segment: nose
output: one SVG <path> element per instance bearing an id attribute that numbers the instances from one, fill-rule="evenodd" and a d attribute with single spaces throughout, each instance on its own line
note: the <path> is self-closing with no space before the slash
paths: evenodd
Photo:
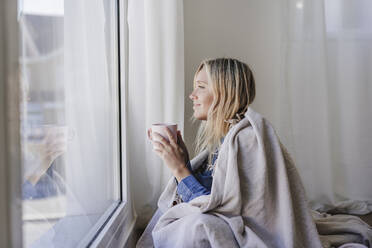
<path id="1" fill-rule="evenodd" d="M 193 90 L 191 94 L 189 96 L 190 99 L 193 100 L 197 98 L 194 92 L 196 90 Z"/>

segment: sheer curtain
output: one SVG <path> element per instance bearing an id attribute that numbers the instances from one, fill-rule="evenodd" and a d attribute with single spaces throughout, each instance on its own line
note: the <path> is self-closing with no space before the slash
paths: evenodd
<path id="1" fill-rule="evenodd" d="M 74 129 L 76 136 L 75 142 L 71 142 L 66 154 L 66 163 L 68 167 L 66 171 L 66 181 L 78 199 L 83 199 L 80 204 L 84 207 L 85 214 L 102 213 L 118 198 L 119 191 L 118 166 L 118 94 L 117 57 L 112 54 L 117 53 L 114 24 L 116 20 L 105 15 L 105 10 L 108 15 L 112 15 L 113 4 L 99 0 L 82 1 L 65 1 L 65 57 L 65 81 L 65 94 L 66 124 Z M 70 208 L 71 214 L 81 214 L 78 209 Z"/>
<path id="2" fill-rule="evenodd" d="M 138 217 L 137 225 L 144 228 L 157 206 L 157 201 L 166 183 L 172 175 L 168 169 L 152 150 L 152 144 L 148 141 L 146 130 L 155 122 L 173 122 L 178 124 L 178 128 L 183 133 L 184 113 L 184 69 L 183 4 L 182 0 L 167 0 L 163 1 L 147 0 L 129 0 L 128 5 L 129 49 L 129 74 L 128 97 L 128 163 L 130 167 L 130 180 L 133 186 L 132 188 L 135 207 Z"/>
<path id="3" fill-rule="evenodd" d="M 305 185 L 312 208 L 323 211 L 344 212 L 358 214 L 365 214 L 372 211 L 372 100 L 372 25 L 372 2 L 367 0 L 348 1 L 344 0 L 315 0 L 311 1 L 295 0 L 284 0 L 283 4 L 282 55 L 281 69 L 282 75 L 280 82 L 277 86 L 281 101 L 277 108 L 280 115 L 277 125 L 278 131 L 294 157 Z"/>

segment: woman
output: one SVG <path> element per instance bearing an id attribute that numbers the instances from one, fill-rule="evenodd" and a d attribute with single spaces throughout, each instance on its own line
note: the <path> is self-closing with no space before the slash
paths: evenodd
<path id="1" fill-rule="evenodd" d="M 152 141 L 152 135 L 156 136 L 162 142 L 153 141 L 154 150 L 170 169 L 177 180 L 176 183 L 180 182 L 178 189 L 183 201 L 187 202 L 201 194 L 209 194 L 212 182 L 212 167 L 217 158 L 218 152 L 218 148 L 221 144 L 232 123 L 224 120 L 235 118 L 233 117 L 241 118 L 255 97 L 255 82 L 251 71 L 247 65 L 236 60 L 222 59 L 208 62 L 213 66 L 210 69 L 222 76 L 222 73 L 217 70 L 230 70 L 232 78 L 227 80 L 222 78 L 213 81 L 219 84 L 212 84 L 210 79 L 208 78 L 206 62 L 202 63 L 198 69 L 194 79 L 194 90 L 189 96 L 193 103 L 194 112 L 193 119 L 198 120 L 205 121 L 200 128 L 197 137 L 197 141 L 196 154 L 207 148 L 210 154 L 208 163 L 210 167 L 202 169 L 200 173 L 192 174 L 188 161 L 188 151 L 182 139 L 180 132 L 178 132 L 179 145 L 171 137 L 169 144 L 159 133 L 152 133 L 150 128 L 148 132 L 149 137 Z M 222 91 L 230 94 L 230 99 L 224 95 Z M 232 92 L 237 94 L 233 97 Z M 211 112 L 208 117 L 209 110 Z"/>
<path id="2" fill-rule="evenodd" d="M 154 150 L 174 174 L 175 180 L 171 179 L 158 201 L 159 208 L 138 243 L 137 247 L 218 247 L 321 247 L 318 234 L 307 205 L 304 191 L 299 177 L 291 159 L 269 122 L 249 107 L 255 97 L 255 82 L 251 71 L 247 65 L 235 59 L 222 58 L 203 61 L 197 70 L 194 80 L 194 89 L 190 96 L 194 106 L 194 118 L 203 121 L 197 133 L 196 146 L 197 156 L 189 162 L 187 149 L 178 131 L 178 144 L 168 130 L 169 142 L 157 133 L 148 132 L 149 138 L 157 136 L 160 141 L 153 141 Z"/>

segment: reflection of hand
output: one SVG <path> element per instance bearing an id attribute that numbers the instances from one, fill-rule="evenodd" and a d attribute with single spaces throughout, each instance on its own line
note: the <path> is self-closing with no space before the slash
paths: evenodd
<path id="1" fill-rule="evenodd" d="M 29 181 L 33 184 L 36 184 L 40 178 L 48 169 L 56 158 L 66 152 L 67 148 L 67 140 L 64 134 L 56 132 L 51 132 L 51 130 L 48 130 L 45 135 L 43 139 L 38 142 L 27 142 L 28 159 L 26 162 L 26 166 L 30 166 L 35 168 L 30 174 L 26 176 Z"/>
<path id="2" fill-rule="evenodd" d="M 43 155 L 42 153 L 42 160 L 47 162 L 50 164 L 59 156 L 66 152 L 67 148 L 67 143 L 66 139 L 60 137 L 60 138 L 47 135 L 44 140 L 45 142 L 45 151 Z"/>

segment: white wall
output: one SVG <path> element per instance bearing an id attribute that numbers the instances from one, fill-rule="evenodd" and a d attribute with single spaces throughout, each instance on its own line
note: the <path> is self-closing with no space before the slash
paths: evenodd
<path id="1" fill-rule="evenodd" d="M 188 97 L 192 90 L 192 82 L 194 74 L 201 60 L 205 58 L 226 57 L 234 57 L 247 63 L 253 71 L 256 81 L 256 98 L 252 106 L 256 110 L 272 121 L 275 117 L 276 110 L 273 105 L 280 99 L 275 99 L 271 85 L 277 81 L 279 84 L 280 72 L 280 66 L 281 38 L 280 34 L 281 20 L 280 5 L 279 1 L 269 0 L 234 0 L 230 1 L 222 0 L 185 0 L 184 5 L 185 46 L 185 140 L 191 156 L 194 154 L 193 142 L 196 134 L 196 125 L 192 126 L 189 120 L 193 112 L 191 100 Z"/>

